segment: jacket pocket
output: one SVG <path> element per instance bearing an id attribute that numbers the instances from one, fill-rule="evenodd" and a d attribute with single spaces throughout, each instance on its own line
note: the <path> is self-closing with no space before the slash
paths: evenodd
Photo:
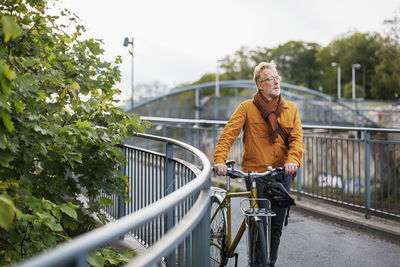
<path id="1" fill-rule="evenodd" d="M 250 124 L 251 134 L 252 135 L 255 137 L 260 137 L 264 138 L 268 137 L 268 129 L 266 123 L 267 122 L 255 122 Z"/>

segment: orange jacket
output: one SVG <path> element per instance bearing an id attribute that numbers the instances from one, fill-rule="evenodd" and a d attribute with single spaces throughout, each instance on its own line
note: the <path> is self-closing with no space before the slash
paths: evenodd
<path id="1" fill-rule="evenodd" d="M 297 106 L 292 102 L 284 100 L 284 108 L 277 120 L 284 132 L 289 133 L 289 152 L 282 137 L 278 134 L 275 144 L 270 144 L 268 132 L 268 127 L 260 112 L 251 99 L 241 103 L 235 111 L 226 125 L 217 143 L 214 153 L 214 164 L 225 163 L 232 145 L 243 128 L 243 137 L 244 149 L 242 161 L 242 169 L 245 171 L 254 171 L 261 172 L 266 171 L 267 166 L 278 167 L 283 167 L 285 163 L 296 163 L 300 168 L 304 148 L 301 122 Z"/>

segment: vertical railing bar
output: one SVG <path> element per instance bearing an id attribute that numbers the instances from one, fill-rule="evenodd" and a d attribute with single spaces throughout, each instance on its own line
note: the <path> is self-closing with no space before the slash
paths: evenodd
<path id="1" fill-rule="evenodd" d="M 338 192 L 339 181 L 338 166 L 339 165 L 338 158 L 338 139 L 335 139 L 335 152 L 336 150 L 335 156 L 336 156 L 335 160 L 336 164 L 335 163 L 336 171 L 335 169 L 336 174 L 336 178 L 335 193 L 335 197 L 336 201 L 339 201 Z"/>
<path id="2" fill-rule="evenodd" d="M 172 193 L 175 188 L 175 165 L 173 159 L 173 146 L 171 143 L 167 142 L 165 148 L 166 155 L 165 174 L 165 179 L 166 183 L 165 186 L 165 190 L 167 195 L 171 193 Z M 167 212 L 165 223 L 164 230 L 165 233 L 171 229 L 173 228 L 175 215 L 174 214 L 174 209 Z M 166 258 L 166 262 L 167 266 L 173 266 L 175 263 L 175 255 L 174 253 L 170 253 Z"/>
<path id="3" fill-rule="evenodd" d="M 146 153 L 145 169 L 145 176 L 144 174 L 145 182 L 145 193 L 146 191 L 145 200 L 145 206 L 148 206 L 150 203 L 150 193 L 151 191 L 149 175 L 150 165 L 150 154 L 148 153 Z M 145 225 L 145 243 L 151 245 L 150 240 L 150 231 L 149 226 L 150 228 L 150 222 L 146 222 Z"/>
<path id="4" fill-rule="evenodd" d="M 365 191 L 366 197 L 366 201 L 365 205 L 366 207 L 366 211 L 365 215 L 366 219 L 370 219 L 371 217 L 370 211 L 371 209 L 371 189 L 370 168 L 370 132 L 366 131 L 365 131 L 364 135 L 365 141 L 365 175 L 366 193 Z"/>
<path id="5" fill-rule="evenodd" d="M 374 153 L 373 151 L 374 159 L 374 190 L 375 188 L 374 197 L 375 201 L 374 206 L 376 211 L 378 209 L 377 205 L 378 201 L 377 190 L 377 182 L 378 184 L 377 177 L 377 149 L 376 145 L 377 145 L 374 141 Z"/>
<path id="6" fill-rule="evenodd" d="M 317 154 L 318 150 L 316 142 L 317 142 L 317 140 L 314 136 L 311 140 L 312 140 L 311 144 L 312 152 L 312 174 L 311 178 L 312 188 L 312 193 L 314 196 L 314 185 L 315 187 L 314 177 L 318 177 L 317 168 L 314 170 L 314 163 L 318 164 L 318 159 Z M 315 151 L 315 157 L 313 156 L 314 154 L 314 149 Z"/>
<path id="7" fill-rule="evenodd" d="M 140 173 L 139 177 L 142 177 L 139 179 L 140 183 L 140 205 L 139 207 L 140 209 L 144 207 L 145 206 L 144 199 L 144 178 L 143 180 L 144 174 L 144 168 L 145 156 L 145 152 L 142 151 L 141 153 L 140 166 Z M 144 241 L 144 226 L 143 224 L 140 228 L 140 238 L 143 244 L 145 244 Z"/>
<path id="8" fill-rule="evenodd" d="M 381 148 L 380 150 L 381 154 L 380 152 L 380 180 L 381 184 L 380 189 L 380 196 L 381 202 L 380 208 L 382 211 L 384 207 L 382 206 L 384 205 L 383 200 L 383 192 L 384 188 L 383 181 L 384 183 L 383 170 L 383 154 L 384 152 L 383 145 L 381 142 L 380 147 Z"/>
<path id="9" fill-rule="evenodd" d="M 151 194 L 151 203 L 153 203 L 156 201 L 155 198 L 156 188 L 155 177 L 155 170 L 157 167 L 155 163 L 155 156 L 156 155 L 152 154 L 151 159 L 152 164 L 151 173 L 151 186 L 153 190 Z M 153 244 L 155 243 L 155 220 L 157 219 L 153 219 L 151 222 L 151 239 L 150 243 Z"/>
<path id="10" fill-rule="evenodd" d="M 361 184 L 362 186 L 361 179 L 361 147 L 361 141 L 362 140 L 358 139 L 358 171 L 359 189 L 359 206 L 362 207 L 362 195 Z"/>
<path id="11" fill-rule="evenodd" d="M 345 201 L 344 196 L 345 195 L 344 188 L 345 184 L 343 183 L 345 183 L 344 178 L 344 144 L 345 140 L 343 139 L 342 138 L 341 145 L 341 172 L 342 188 L 342 194 L 341 201 L 343 202 Z"/>
<path id="12" fill-rule="evenodd" d="M 356 192 L 355 187 L 355 181 L 356 177 L 355 172 L 355 140 L 353 140 L 352 145 L 352 149 L 353 157 L 352 155 L 353 161 L 353 165 L 352 163 L 353 167 L 352 171 L 353 183 L 353 191 L 352 189 L 353 195 L 353 203 L 352 203 L 354 207 L 356 205 L 355 200 L 356 199 L 355 192 Z"/>
<path id="13" fill-rule="evenodd" d="M 394 214 L 396 215 L 398 214 L 398 210 L 397 193 L 398 188 L 397 183 L 397 168 L 396 164 L 397 160 L 396 149 L 396 144 L 394 143 L 393 142 L 394 159 L 394 206 L 395 204 L 394 210 Z"/>
<path id="14" fill-rule="evenodd" d="M 347 190 L 346 194 L 347 196 L 347 201 L 345 202 L 349 203 L 350 201 L 349 191 L 350 183 L 350 172 L 349 155 L 349 149 L 350 141 L 348 138 L 347 142 L 347 146 L 346 144 L 347 150 L 347 174 L 346 178 L 347 188 L 346 186 Z"/>
<path id="15" fill-rule="evenodd" d="M 318 154 L 322 153 L 322 149 L 320 143 L 322 144 L 322 139 L 317 137 L 316 141 L 317 143 L 317 158 L 316 156 L 317 162 L 317 177 L 321 174 L 320 167 L 320 163 L 322 167 L 322 155 L 323 154 L 319 155 Z M 319 189 L 320 187 L 319 182 L 317 179 L 317 184 L 316 191 L 317 189 L 316 195 L 319 196 Z"/>
<path id="16" fill-rule="evenodd" d="M 387 210 L 389 213 L 390 209 L 390 186 L 391 182 L 390 171 L 390 159 L 389 144 L 386 144 L 387 150 L 387 179 L 387 192 L 388 190 L 387 199 Z"/>

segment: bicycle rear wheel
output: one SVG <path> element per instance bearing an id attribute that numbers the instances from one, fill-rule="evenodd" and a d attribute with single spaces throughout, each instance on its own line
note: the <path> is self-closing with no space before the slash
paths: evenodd
<path id="1" fill-rule="evenodd" d="M 210 248 L 210 266 L 215 266 L 222 267 L 226 265 L 228 260 L 227 255 L 227 250 L 226 241 L 227 243 L 226 234 L 227 221 L 226 218 L 226 212 L 225 208 L 221 208 L 218 212 L 215 217 L 211 222 L 210 228 L 211 232 L 210 239 L 211 243 Z M 220 199 L 215 196 L 211 196 L 211 219 L 221 202 Z"/>
<path id="2" fill-rule="evenodd" d="M 266 239 L 265 233 L 264 222 L 262 219 L 257 219 L 253 218 L 251 223 L 249 231 L 250 231 L 250 256 L 249 254 L 251 265 L 249 266 L 255 267 L 255 266 L 259 267 L 260 266 L 264 267 L 268 266 L 267 244 Z"/>

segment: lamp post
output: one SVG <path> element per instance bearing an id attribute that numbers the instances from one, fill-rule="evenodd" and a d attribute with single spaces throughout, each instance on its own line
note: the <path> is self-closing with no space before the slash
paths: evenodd
<path id="1" fill-rule="evenodd" d="M 331 65 L 333 67 L 337 67 L 337 96 L 339 100 L 341 97 L 341 68 L 340 64 L 336 62 L 332 62 Z"/>
<path id="2" fill-rule="evenodd" d="M 215 96 L 218 97 L 220 96 L 219 78 L 219 74 L 220 62 L 221 64 L 222 60 L 217 60 L 216 71 L 216 83 L 215 92 Z"/>
<path id="3" fill-rule="evenodd" d="M 134 107 L 134 40 L 133 36 L 130 42 L 128 37 L 127 36 L 124 40 L 123 46 L 127 47 L 130 43 L 132 45 L 132 49 L 131 54 L 132 58 L 131 63 L 131 89 L 132 93 L 131 102 L 131 110 L 133 113 Z"/>
<path id="4" fill-rule="evenodd" d="M 357 69 L 361 67 L 361 65 L 357 63 L 356 64 L 352 64 L 352 99 L 354 100 L 356 96 L 355 93 L 355 69 Z"/>

